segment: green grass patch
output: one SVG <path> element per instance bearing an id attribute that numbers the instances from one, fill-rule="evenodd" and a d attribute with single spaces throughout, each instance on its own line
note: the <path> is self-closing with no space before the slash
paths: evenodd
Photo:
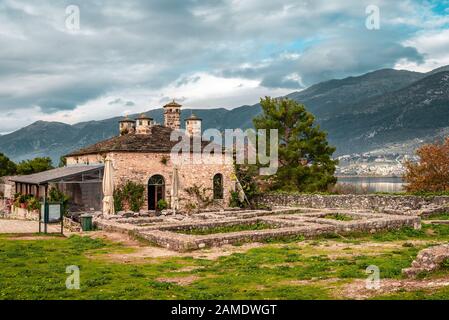
<path id="1" fill-rule="evenodd" d="M 438 214 L 427 216 L 428 217 L 423 217 L 423 220 L 449 220 L 449 213 L 440 213 L 442 214 Z"/>
<path id="2" fill-rule="evenodd" d="M 206 228 L 201 228 L 199 227 L 186 230 L 177 230 L 174 232 L 179 233 L 193 235 L 205 235 L 221 233 L 226 233 L 243 231 L 258 230 L 271 229 L 276 228 L 276 226 L 263 222 L 256 222 L 258 223 L 246 224 L 242 224 L 226 226 L 222 226 Z"/>
<path id="3" fill-rule="evenodd" d="M 323 217 L 326 219 L 331 219 L 341 221 L 350 221 L 355 220 L 352 217 L 344 214 L 337 213 L 335 214 L 329 214 Z"/>
<path id="4" fill-rule="evenodd" d="M 449 241 L 449 225 L 424 225 L 422 230 L 404 229 L 376 234 L 355 234 L 328 240 L 321 238 L 303 244 L 278 240 L 276 244 L 270 244 L 211 260 L 186 257 L 152 258 L 149 262 L 123 263 L 112 262 L 101 256 L 112 253 L 128 253 L 134 249 L 101 240 L 75 236 L 68 238 L 44 238 L 37 240 L 12 240 L 7 236 L 0 236 L 0 299 L 317 299 L 346 298 L 333 295 L 335 288 L 342 284 L 367 277 L 366 268 L 371 265 L 379 266 L 381 279 L 402 278 L 401 270 L 409 266 L 420 250 L 437 241 Z M 399 244 L 371 252 L 361 251 L 348 245 L 349 250 L 333 251 L 332 247 L 316 246 L 321 242 L 333 245 L 337 242 L 354 243 L 391 242 L 396 240 Z M 437 299 L 449 298 L 449 287 L 431 291 L 403 292 L 382 297 L 390 299 L 415 299 L 423 297 Z M 66 290 L 65 283 L 67 277 L 66 268 L 73 265 L 80 267 L 81 290 Z M 163 282 L 160 278 L 174 279 L 195 276 L 194 282 L 183 285 L 172 282 Z M 448 275 L 449 262 L 436 273 L 422 276 L 427 277 Z M 411 244 L 411 240 L 426 240 L 422 243 Z M 325 282 L 337 278 L 338 284 Z"/>

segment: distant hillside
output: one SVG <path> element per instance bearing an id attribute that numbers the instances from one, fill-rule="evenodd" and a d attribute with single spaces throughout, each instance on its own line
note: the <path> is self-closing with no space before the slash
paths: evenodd
<path id="1" fill-rule="evenodd" d="M 319 125 L 328 132 L 330 142 L 337 147 L 337 155 L 363 152 L 374 150 L 381 153 L 382 149 L 394 150 L 395 153 L 410 153 L 420 143 L 433 140 L 449 132 L 449 66 L 432 71 L 426 74 L 401 70 L 383 69 L 360 76 L 328 81 L 314 85 L 304 91 L 291 93 L 287 96 L 306 105 L 307 109 L 316 115 Z M 64 123 L 39 121 L 17 131 L 0 137 L 0 151 L 6 154 L 15 161 L 41 156 L 50 156 L 57 163 L 60 156 L 74 150 L 94 143 L 118 134 L 118 123 L 120 116 L 99 121 L 91 121 L 70 125 Z M 252 128 L 252 119 L 261 112 L 259 103 L 251 106 L 244 106 L 230 110 L 224 109 L 193 109 L 194 113 L 203 119 L 203 128 Z M 146 113 L 151 116 L 159 123 L 163 123 L 163 109 L 155 109 Z M 182 109 L 182 120 L 191 115 L 192 109 Z"/>
<path id="2" fill-rule="evenodd" d="M 52 122 L 38 121 L 28 126 L 18 130 L 8 135 L 0 136 L 0 151 L 9 156 L 12 160 L 17 161 L 37 157 L 50 156 L 56 165 L 59 161 L 59 157 L 72 151 L 119 134 L 118 125 L 118 121 L 123 117 L 116 117 L 99 121 L 91 121 L 79 123 L 73 125 L 57 122 Z M 183 109 L 181 117 L 183 124 L 185 118 L 189 117 L 193 111 L 199 117 L 203 119 L 203 128 L 216 128 L 220 129 L 231 128 L 249 128 L 252 124 L 252 118 L 260 112 L 259 108 L 245 106 L 233 110 L 219 109 L 203 110 L 205 109 Z M 163 123 L 163 108 L 152 110 L 146 113 L 155 119 L 156 122 Z M 130 115 L 131 118 L 139 116 L 138 114 Z"/>
<path id="3" fill-rule="evenodd" d="M 346 113 L 347 109 L 355 106 L 363 108 L 360 102 L 372 99 L 403 88 L 424 77 L 425 74 L 407 71 L 401 71 L 390 69 L 382 69 L 357 77 L 350 77 L 340 80 L 332 80 L 314 85 L 304 91 L 293 93 L 287 96 L 292 99 L 303 102 L 307 107 L 317 118 L 322 119 L 333 117 L 342 113 Z"/>
<path id="4" fill-rule="evenodd" d="M 444 72 L 434 73 L 400 90 L 383 95 L 373 99 L 369 99 L 348 107 L 343 114 L 339 114 L 321 122 L 322 127 L 326 129 L 332 142 L 339 147 L 339 154 L 346 153 L 363 152 L 386 147 L 392 144 L 406 144 L 415 139 L 426 141 L 431 141 L 441 136 L 446 135 L 449 128 L 449 70 Z"/>

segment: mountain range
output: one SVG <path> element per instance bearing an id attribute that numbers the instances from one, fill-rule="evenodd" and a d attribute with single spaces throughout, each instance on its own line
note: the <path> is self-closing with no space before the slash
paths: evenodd
<path id="1" fill-rule="evenodd" d="M 304 90 L 292 93 L 286 96 L 305 105 L 307 109 L 316 116 L 318 124 L 327 132 L 331 144 L 337 147 L 336 155 L 371 152 L 379 154 L 385 153 L 410 154 L 422 143 L 438 139 L 449 134 L 449 65 L 426 73 L 420 73 L 403 70 L 383 69 L 358 76 L 332 80 L 316 84 Z M 57 165 L 59 157 L 72 151 L 118 134 L 118 123 L 120 116 L 103 120 L 83 122 L 72 125 L 63 123 L 39 121 L 9 134 L 0 136 L 0 150 L 13 160 L 18 161 L 39 156 L 50 156 Z M 252 119 L 262 111 L 259 104 L 241 106 L 230 110 L 222 108 L 212 109 L 182 109 L 182 121 L 193 112 L 203 120 L 203 128 L 252 128 Z M 159 123 L 163 123 L 163 110 L 159 108 L 145 112 Z"/>

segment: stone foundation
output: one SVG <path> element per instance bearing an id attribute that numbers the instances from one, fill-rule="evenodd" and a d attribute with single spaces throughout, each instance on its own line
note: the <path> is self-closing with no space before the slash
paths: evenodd
<path id="1" fill-rule="evenodd" d="M 132 217 L 128 218 L 114 217 L 106 219 L 101 217 L 95 219 L 96 226 L 107 231 L 127 233 L 146 240 L 163 247 L 180 252 L 205 248 L 245 242 L 258 242 L 273 239 L 282 239 L 296 237 L 311 238 L 326 234 L 346 234 L 354 232 L 368 232 L 373 233 L 385 230 L 399 229 L 403 227 L 420 228 L 420 218 L 415 216 L 390 215 L 366 212 L 347 212 L 331 210 L 312 210 L 285 208 L 272 211 L 251 211 L 229 212 L 224 211 L 187 216 L 181 215 L 162 217 Z M 251 230 L 201 235 L 186 234 L 179 232 L 195 229 L 207 230 L 212 228 L 230 226 L 255 224 L 261 221 L 270 227 L 262 230 Z M 349 221 L 341 221 L 334 219 L 337 214 L 348 216 Z"/>
<path id="2" fill-rule="evenodd" d="M 272 193 L 274 194 L 265 194 L 257 200 L 258 203 L 272 207 L 281 206 L 292 206 L 322 209 L 331 208 L 349 210 L 367 210 L 390 214 L 403 215 L 401 214 L 423 215 L 427 215 L 445 212 L 449 212 L 449 196 L 437 196 L 433 197 L 384 195 L 317 195 Z"/>

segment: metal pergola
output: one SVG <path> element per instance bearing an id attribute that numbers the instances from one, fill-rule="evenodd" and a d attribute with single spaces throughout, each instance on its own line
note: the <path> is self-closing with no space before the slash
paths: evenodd
<path id="1" fill-rule="evenodd" d="M 38 199 L 41 195 L 40 190 L 42 186 L 44 189 L 43 197 L 46 198 L 48 193 L 48 186 L 50 183 L 59 184 L 78 184 L 97 183 L 101 183 L 104 167 L 103 163 L 96 165 L 81 165 L 62 167 L 34 174 L 14 177 L 11 181 L 15 182 L 15 189 L 16 193 L 29 194 L 34 194 Z M 33 192 L 33 188 L 37 188 L 35 194 Z"/>

